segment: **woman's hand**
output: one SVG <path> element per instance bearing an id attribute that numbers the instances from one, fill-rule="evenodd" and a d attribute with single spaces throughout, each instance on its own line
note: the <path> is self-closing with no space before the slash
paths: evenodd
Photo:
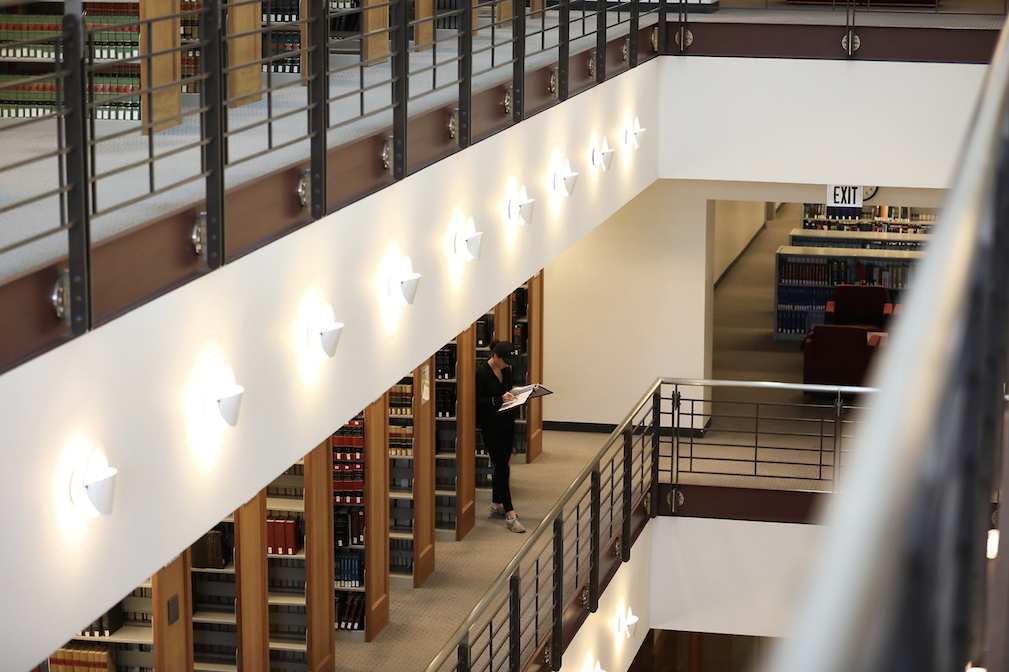
<path id="1" fill-rule="evenodd" d="M 507 392 L 502 395 L 502 398 L 503 402 L 510 402 L 514 400 L 516 398 L 509 392 Z"/>

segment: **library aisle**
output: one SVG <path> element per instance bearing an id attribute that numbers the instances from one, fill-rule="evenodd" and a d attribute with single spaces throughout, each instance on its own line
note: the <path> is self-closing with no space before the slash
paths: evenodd
<path id="1" fill-rule="evenodd" d="M 714 321 L 712 378 L 724 380 L 772 381 L 802 383 L 803 359 L 798 342 L 774 340 L 775 252 L 780 246 L 787 245 L 790 230 L 802 227 L 802 204 L 786 204 L 780 206 L 774 219 L 766 223 L 766 228 L 760 232 L 724 276 L 714 291 Z"/>
<path id="2" fill-rule="evenodd" d="M 438 542 L 435 551 L 435 571 L 420 588 L 390 588 L 390 622 L 372 643 L 336 642 L 337 669 L 341 672 L 370 672 L 374 670 L 396 670 L 400 672 L 422 672 L 455 632 L 537 527 L 593 455 L 602 447 L 608 435 L 548 431 L 544 434 L 544 451 L 531 465 L 513 457 L 511 465 L 511 487 L 517 512 L 530 534 L 510 534 L 501 520 L 489 518 L 490 490 L 477 490 L 476 525 L 461 542 Z"/>

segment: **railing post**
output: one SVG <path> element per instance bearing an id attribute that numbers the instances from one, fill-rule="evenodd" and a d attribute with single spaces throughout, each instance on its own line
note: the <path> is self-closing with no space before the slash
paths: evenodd
<path id="1" fill-rule="evenodd" d="M 472 16 L 473 9 L 471 0 L 461 0 L 461 14 L 459 18 L 461 24 L 459 74 L 459 105 L 457 141 L 460 148 L 465 150 L 472 142 L 471 122 L 472 100 L 473 25 Z"/>
<path id="2" fill-rule="evenodd" d="M 629 25 L 628 65 L 631 68 L 635 67 L 638 63 L 639 37 L 639 21 L 640 11 L 639 0 L 631 0 L 631 13 Z"/>
<path id="3" fill-rule="evenodd" d="M 603 83 L 606 78 L 606 71 L 607 33 L 606 29 L 607 25 L 606 0 L 597 0 L 596 19 L 596 44 L 594 57 L 595 79 L 597 83 Z"/>
<path id="4" fill-rule="evenodd" d="M 524 119 L 524 87 L 526 38 L 525 15 L 525 0 L 513 0 L 512 4 L 513 10 L 513 21 L 512 25 L 513 37 L 513 54 L 512 97 L 512 117 L 514 122 L 518 123 Z"/>
<path id="5" fill-rule="evenodd" d="M 392 68 L 393 82 L 392 90 L 394 107 L 393 112 L 393 176 L 396 181 L 406 178 L 407 173 L 407 130 L 408 116 L 407 101 L 409 94 L 408 80 L 409 70 L 408 0 L 394 0 L 391 9 L 395 27 L 392 32 L 393 46 Z"/>
<path id="6" fill-rule="evenodd" d="M 470 649 L 467 636 L 458 646 L 457 663 L 456 672 L 470 672 L 471 667 L 470 656 Z"/>
<path id="7" fill-rule="evenodd" d="M 593 613 L 598 610 L 600 591 L 600 577 L 599 572 L 601 556 L 601 475 L 598 464 L 591 474 L 590 498 L 590 553 L 591 561 L 588 588 L 588 602 L 587 607 L 588 611 Z"/>
<path id="8" fill-rule="evenodd" d="M 633 431 L 633 425 L 624 431 L 623 456 L 623 516 L 621 534 L 621 560 L 626 563 L 630 558 L 631 532 L 631 517 L 633 496 L 632 485 L 633 439 Z"/>
<path id="9" fill-rule="evenodd" d="M 317 220 L 323 218 L 327 213 L 326 166 L 326 139 L 328 123 L 328 47 L 329 33 L 328 4 L 327 0 L 308 0 L 309 24 L 307 32 L 310 50 L 308 56 L 309 79 L 308 84 L 309 110 L 309 128 L 311 136 L 311 216 Z"/>
<path id="10" fill-rule="evenodd" d="M 221 0 L 205 0 L 200 37 L 208 43 L 203 48 L 200 60 L 201 73 L 205 78 L 201 87 L 202 104 L 207 109 L 203 114 L 202 127 L 206 144 L 204 152 L 206 179 L 206 257 L 209 268 L 215 269 L 223 265 L 225 252 L 224 205 L 224 164 L 225 160 L 224 131 L 225 116 L 224 109 L 222 24 Z"/>
<path id="11" fill-rule="evenodd" d="M 550 668 L 555 671 L 560 670 L 562 662 L 563 634 L 563 616 L 564 550 L 563 519 L 559 517 L 554 521 L 553 556 L 553 625 L 550 646 Z"/>
<path id="12" fill-rule="evenodd" d="M 659 0 L 659 4 L 657 26 L 657 53 L 662 54 L 666 53 L 667 16 L 667 0 Z"/>
<path id="13" fill-rule="evenodd" d="M 88 209 L 88 187 L 86 153 L 87 149 L 86 132 L 87 120 L 84 51 L 85 30 L 80 2 L 67 2 L 62 23 L 64 38 L 64 66 L 67 72 L 64 82 L 65 96 L 65 134 L 68 151 L 66 159 L 67 183 L 69 187 L 66 197 L 68 221 L 68 259 L 70 283 L 66 289 L 70 294 L 70 326 L 73 334 L 82 335 L 92 328 L 92 317 L 90 258 L 90 221 Z"/>
<path id="14" fill-rule="evenodd" d="M 834 414 L 834 427 L 833 448 L 834 460 L 832 484 L 832 490 L 836 493 L 840 491 L 841 463 L 841 440 L 842 436 L 841 427 L 842 399 L 840 391 L 836 395 Z"/>
<path id="15" fill-rule="evenodd" d="M 560 0 L 559 9 L 558 42 L 558 87 L 557 98 L 562 101 L 567 99 L 569 94 L 570 44 L 570 0 Z"/>
<path id="16" fill-rule="evenodd" d="M 510 629 L 509 638 L 510 644 L 509 667 L 510 672 L 521 672 L 521 593 L 520 586 L 521 582 L 519 574 L 515 573 L 510 580 Z"/>
<path id="17" fill-rule="evenodd" d="M 661 419 L 661 407 L 662 399 L 660 385 L 652 395 L 652 421 L 653 425 L 652 438 L 651 480 L 649 489 L 651 504 L 648 511 L 649 517 L 653 518 L 657 517 L 659 490 L 659 464 L 662 426 Z"/>

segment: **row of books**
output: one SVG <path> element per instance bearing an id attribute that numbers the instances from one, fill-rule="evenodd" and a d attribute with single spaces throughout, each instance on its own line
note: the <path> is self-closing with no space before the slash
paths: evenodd
<path id="1" fill-rule="evenodd" d="M 338 630 L 363 630 L 364 626 L 365 606 L 365 597 L 359 593 L 337 592 L 335 596 L 335 607 Z"/>
<path id="2" fill-rule="evenodd" d="M 518 287 L 510 294 L 512 318 L 512 322 L 527 318 L 528 314 L 528 289 L 525 287 Z"/>
<path id="3" fill-rule="evenodd" d="M 140 6 L 139 2 L 134 3 L 114 2 L 84 2 L 84 13 L 86 17 L 100 17 L 122 15 L 127 15 L 138 16 L 140 11 Z"/>
<path id="4" fill-rule="evenodd" d="M 14 75 L 0 75 L 0 117 L 11 118 L 38 118 L 57 112 L 59 100 L 56 80 L 32 81 L 28 78 Z M 95 77 L 95 85 L 89 92 L 89 98 L 97 104 L 89 110 L 89 117 L 95 119 L 140 120 L 139 78 L 127 77 Z"/>
<path id="5" fill-rule="evenodd" d="M 457 349 L 455 344 L 448 344 L 435 353 L 435 375 L 436 379 L 441 380 L 454 379 L 456 376 L 456 369 Z"/>
<path id="6" fill-rule="evenodd" d="M 919 250 L 924 249 L 926 242 L 918 240 L 865 240 L 861 238 L 835 238 L 827 240 L 810 237 L 793 236 L 790 244 L 794 246 L 821 247 L 833 247 L 857 249 Z"/>
<path id="7" fill-rule="evenodd" d="M 412 415 L 413 411 L 413 387 L 412 383 L 401 383 L 392 386 L 389 392 L 389 413 L 394 416 L 399 415 Z"/>
<path id="8" fill-rule="evenodd" d="M 456 416 L 457 390 L 453 385 L 444 384 L 435 387 L 435 413 L 437 418 L 451 418 Z"/>
<path id="9" fill-rule="evenodd" d="M 116 672 L 115 651 L 113 646 L 82 642 L 71 642 L 53 653 L 47 660 L 49 672 Z"/>
<path id="10" fill-rule="evenodd" d="M 813 326 L 824 323 L 824 313 L 821 309 L 820 311 L 803 311 L 799 312 L 791 311 L 778 311 L 776 317 L 776 332 L 779 334 L 805 334 L 812 330 Z"/>
<path id="11" fill-rule="evenodd" d="M 288 73 L 301 73 L 301 58 L 299 53 L 281 58 L 276 57 L 288 52 L 296 52 L 301 49 L 301 37 L 300 32 L 284 30 L 280 31 L 271 31 L 262 35 L 262 53 L 264 59 L 272 59 L 262 64 L 263 72 Z"/>
<path id="12" fill-rule="evenodd" d="M 476 346 L 479 348 L 485 348 L 489 346 L 494 337 L 494 318 L 493 314 L 487 314 L 477 320 L 475 326 Z"/>
<path id="13" fill-rule="evenodd" d="M 353 471 L 346 471 L 334 472 L 333 479 L 334 503 L 336 503 L 338 498 L 344 498 L 359 499 L 363 497 L 364 489 L 364 470 L 355 470 Z M 357 503 L 356 501 L 346 503 Z"/>
<path id="14" fill-rule="evenodd" d="M 334 506 L 334 543 L 336 547 L 343 547 L 364 545 L 365 535 L 365 518 L 364 509 L 359 507 Z"/>
<path id="15" fill-rule="evenodd" d="M 335 580 L 338 588 L 349 588 L 364 587 L 364 552 L 357 550 L 342 550 L 335 553 Z"/>
<path id="16" fill-rule="evenodd" d="M 298 20 L 300 13 L 300 0 L 265 0 L 262 4 L 262 19 L 263 23 L 270 23 L 294 21 Z"/>
<path id="17" fill-rule="evenodd" d="M 777 291 L 777 309 L 782 310 L 823 310 L 827 302 L 834 299 L 835 291 L 834 286 L 814 287 L 800 287 L 778 286 Z"/>
<path id="18" fill-rule="evenodd" d="M 912 207 L 906 206 L 871 205 L 863 204 L 862 208 L 841 208 L 837 210 L 843 211 L 850 219 L 858 219 L 870 221 L 879 220 L 894 222 L 935 222 L 938 215 L 934 213 L 914 212 Z M 829 208 L 823 204 L 815 204 L 805 203 L 803 210 L 803 219 L 835 219 L 830 215 L 834 208 Z M 848 215 L 847 210 L 854 210 Z"/>
<path id="19" fill-rule="evenodd" d="M 196 50 L 190 50 L 183 53 L 181 57 L 181 76 L 183 80 L 197 77 L 201 74 L 200 67 L 200 53 Z M 185 81 L 181 84 L 183 93 L 199 93 L 201 81 Z"/>
<path id="20" fill-rule="evenodd" d="M 55 58 L 62 36 L 62 15 L 16 14 L 0 14 L 0 44 L 8 44 L 0 47 L 0 58 Z M 138 16 L 115 15 L 111 16 L 90 17 L 86 18 L 86 26 L 89 31 L 86 38 L 86 53 L 97 59 L 117 59 L 138 57 L 140 53 Z"/>
<path id="21" fill-rule="evenodd" d="M 301 550 L 303 544 L 304 532 L 301 517 L 287 517 L 283 518 L 269 517 L 267 521 L 267 550 L 269 554 L 293 556 Z"/>
<path id="22" fill-rule="evenodd" d="M 180 18 L 181 37 L 183 41 L 198 40 L 200 36 L 199 28 L 200 18 L 200 14 L 192 13 Z M 184 1 L 180 3 L 180 10 L 184 13 L 196 12 L 202 9 L 202 2 Z"/>
<path id="23" fill-rule="evenodd" d="M 819 257 L 789 257 L 779 262 L 778 282 L 788 284 L 829 286 L 849 282 L 848 261 L 843 259 L 834 259 Z"/>
<path id="24" fill-rule="evenodd" d="M 399 425 L 389 424 L 389 457 L 413 457 L 414 428 L 413 425 Z"/>
<path id="25" fill-rule="evenodd" d="M 330 5 L 330 10 L 336 15 L 330 16 L 330 31 L 333 33 L 360 33 L 362 29 L 361 26 L 361 13 L 359 0 L 331 0 Z"/>
<path id="26" fill-rule="evenodd" d="M 526 351 L 528 323 L 522 322 L 520 323 L 513 323 L 511 341 L 516 350 L 521 353 Z"/>
<path id="27" fill-rule="evenodd" d="M 209 531 L 193 544 L 191 548 L 191 562 L 193 568 L 202 568 L 223 569 L 233 557 L 233 541 L 225 530 L 220 528 L 228 524 L 223 523 Z"/>
<path id="28" fill-rule="evenodd" d="M 77 633 L 77 636 L 84 637 L 106 637 L 110 636 L 121 628 L 124 624 L 127 616 L 122 607 L 122 603 L 116 605 Z"/>

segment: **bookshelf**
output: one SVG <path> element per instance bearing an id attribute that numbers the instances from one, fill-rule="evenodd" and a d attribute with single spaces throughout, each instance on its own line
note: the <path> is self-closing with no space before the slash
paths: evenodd
<path id="1" fill-rule="evenodd" d="M 435 359 L 433 355 L 389 391 L 389 472 L 388 489 L 390 526 L 389 539 L 390 583 L 402 587 L 420 587 L 434 569 L 435 515 Z"/>
<path id="2" fill-rule="evenodd" d="M 891 233 L 867 231 L 821 230 L 799 229 L 793 229 L 789 235 L 789 245 L 800 247 L 844 247 L 860 249 L 877 249 L 922 250 L 930 239 L 929 234 L 917 233 Z"/>
<path id="3" fill-rule="evenodd" d="M 114 661 L 114 665 L 109 668 L 118 670 L 193 669 L 193 604 L 190 549 L 186 550 L 126 596 L 114 607 L 72 638 L 70 642 L 49 657 L 49 667 L 53 670 L 53 661 L 67 669 L 74 669 L 74 663 L 85 665 L 93 655 L 95 663 Z"/>
<path id="4" fill-rule="evenodd" d="M 269 664 L 269 607 L 268 568 L 266 555 L 268 539 L 266 506 L 267 492 L 263 489 L 233 513 L 235 537 L 234 548 L 235 586 L 237 599 L 236 626 L 238 649 L 236 656 L 236 667 L 240 670 L 266 670 Z"/>
<path id="5" fill-rule="evenodd" d="M 192 635 L 194 650 L 194 672 L 213 672 L 217 670 L 238 670 L 237 651 L 239 647 L 236 605 L 237 596 L 236 567 L 234 557 L 235 532 L 233 516 L 229 516 L 205 534 L 190 547 L 193 604 Z"/>
<path id="6" fill-rule="evenodd" d="M 939 210 L 932 208 L 919 208 L 906 206 L 864 205 L 860 213 L 851 213 L 847 216 L 837 216 L 832 212 L 828 212 L 824 204 L 805 203 L 803 207 L 803 229 L 826 230 L 865 231 L 883 233 L 928 233 L 938 216 Z"/>
<path id="7" fill-rule="evenodd" d="M 774 338 L 782 340 L 802 340 L 814 325 L 822 323 L 826 303 L 834 298 L 834 287 L 838 284 L 879 284 L 888 288 L 895 303 L 900 302 L 902 292 L 913 284 L 915 265 L 924 253 L 916 250 L 869 249 L 783 246 L 778 248 L 776 256 L 775 327 Z"/>
<path id="8" fill-rule="evenodd" d="M 435 354 L 436 438 L 435 496 L 436 536 L 438 540 L 451 541 L 462 540 L 475 524 L 475 472 L 476 466 L 475 443 L 475 396 L 476 328 L 475 323 Z"/>
<path id="9" fill-rule="evenodd" d="M 513 292 L 495 307 L 494 328 L 494 339 L 509 340 L 516 347 L 520 354 L 518 361 L 513 367 L 513 385 L 518 386 L 542 381 L 543 369 L 543 272 L 542 270 Z M 520 416 L 516 423 L 516 452 L 525 455 L 526 462 L 532 463 L 542 452 L 542 397 L 530 401 L 522 407 Z"/>
<path id="10" fill-rule="evenodd" d="M 333 486 L 335 577 L 335 627 L 337 641 L 365 641 L 365 587 L 366 547 L 364 543 L 365 523 L 365 439 L 364 412 L 347 423 L 331 437 L 333 456 Z"/>
<path id="11" fill-rule="evenodd" d="M 389 404 L 389 395 L 388 391 L 364 410 L 364 459 L 367 466 L 365 470 L 365 528 L 364 532 L 366 552 L 365 593 L 365 641 L 372 641 L 389 621 L 389 601 L 390 581 L 389 570 L 390 529 L 388 488 L 389 484 L 388 432 Z"/>

